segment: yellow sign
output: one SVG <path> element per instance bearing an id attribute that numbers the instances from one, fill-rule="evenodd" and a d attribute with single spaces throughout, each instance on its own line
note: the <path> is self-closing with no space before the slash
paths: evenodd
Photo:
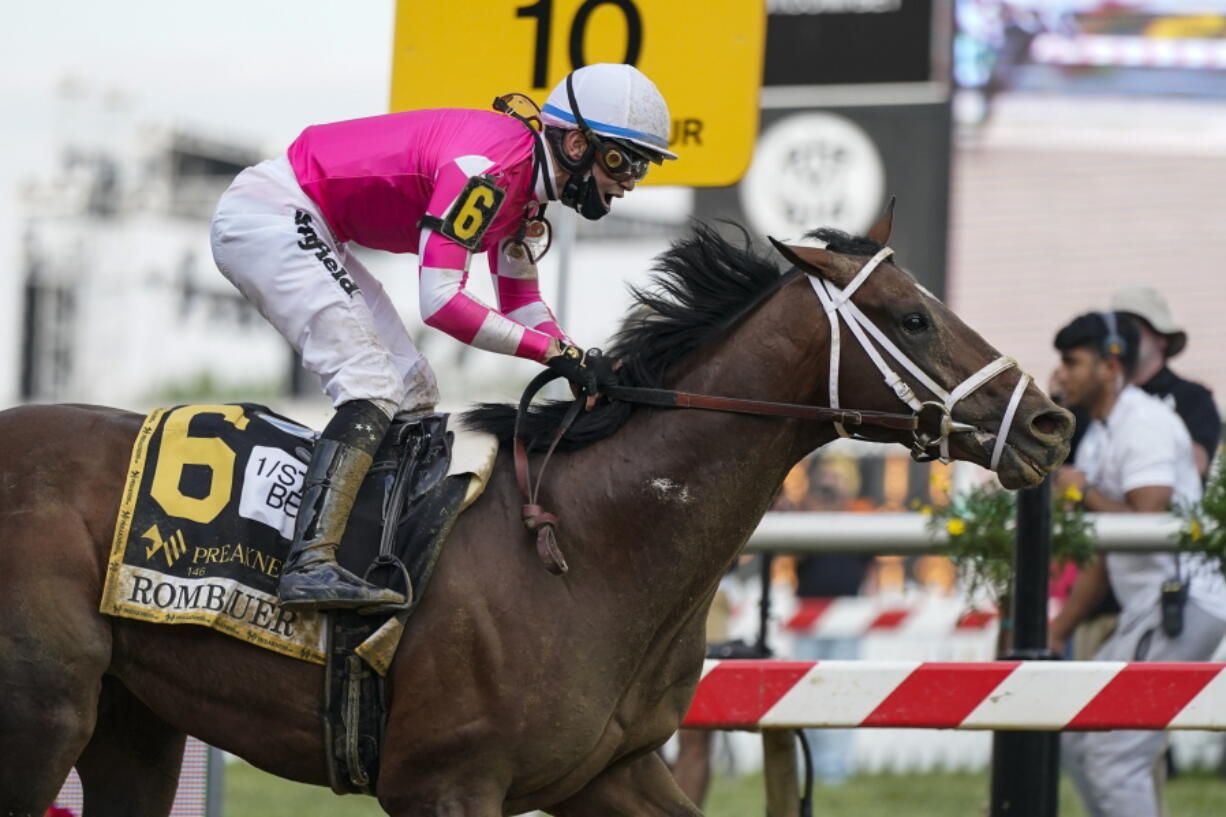
<path id="1" fill-rule="evenodd" d="M 701 186 L 729 185 L 739 180 L 748 167 L 757 131 L 766 19 L 764 0 L 589 0 L 472 0 L 459 6 L 418 0 L 397 0 L 391 99 L 392 111 L 444 107 L 490 109 L 494 97 L 512 91 L 523 91 L 542 105 L 551 88 L 575 68 L 600 61 L 633 63 L 657 84 L 666 100 L 672 117 L 670 147 L 681 158 L 652 169 L 643 183 Z"/>

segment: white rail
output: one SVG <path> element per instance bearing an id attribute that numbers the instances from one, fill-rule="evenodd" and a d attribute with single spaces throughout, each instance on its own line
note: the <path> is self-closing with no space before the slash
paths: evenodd
<path id="1" fill-rule="evenodd" d="M 927 517 L 917 513 L 787 512 L 768 512 L 745 548 L 751 552 L 779 551 L 821 553 L 867 553 L 894 555 L 935 552 L 945 543 L 945 536 L 933 537 L 926 529 Z M 1171 514 L 1091 514 L 1101 550 L 1142 552 L 1174 549 L 1180 521 Z"/>

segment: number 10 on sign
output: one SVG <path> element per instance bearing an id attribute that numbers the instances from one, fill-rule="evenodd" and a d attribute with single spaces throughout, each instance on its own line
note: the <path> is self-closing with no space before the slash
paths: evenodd
<path id="1" fill-rule="evenodd" d="M 473 0 L 460 6 L 416 0 L 398 0 L 393 59 L 391 105 L 393 111 L 440 107 L 488 109 L 495 96 L 512 91 L 525 92 L 542 104 L 550 88 L 578 66 L 599 62 L 624 62 L 636 65 L 657 83 L 669 104 L 672 119 L 669 145 L 682 159 L 651 170 L 646 183 L 706 186 L 731 184 L 740 178 L 749 162 L 757 130 L 759 93 L 766 17 L 763 0 L 711 0 L 697 5 L 687 0 Z"/>

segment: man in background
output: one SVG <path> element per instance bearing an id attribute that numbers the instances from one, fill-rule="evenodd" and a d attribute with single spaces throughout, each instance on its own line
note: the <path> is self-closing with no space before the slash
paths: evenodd
<path id="1" fill-rule="evenodd" d="M 1139 330 L 1128 316 L 1109 312 L 1082 315 L 1059 331 L 1054 342 L 1061 355 L 1060 379 L 1067 405 L 1084 409 L 1090 420 L 1073 465 L 1062 468 L 1056 480 L 1056 491 L 1077 487 L 1088 510 L 1100 513 L 1156 513 L 1198 501 L 1202 489 L 1188 431 L 1169 406 L 1132 384 L 1138 358 Z M 1050 626 L 1050 647 L 1059 654 L 1074 627 L 1093 612 L 1109 590 L 1113 591 L 1121 608 L 1117 625 L 1093 658 L 1106 661 L 1202 661 L 1210 658 L 1226 632 L 1226 582 L 1215 564 L 1198 554 L 1128 552 L 1102 555 L 1080 573 L 1068 599 Z M 1062 739 L 1062 758 L 1091 817 L 1157 817 L 1163 812 L 1152 769 L 1167 743 L 1163 731 L 1067 732 Z"/>
<path id="2" fill-rule="evenodd" d="M 1182 378 L 1169 368 L 1168 361 L 1182 352 L 1186 347 L 1188 336 L 1185 330 L 1175 322 L 1166 301 L 1161 294 L 1151 287 L 1136 286 L 1117 289 L 1111 297 L 1111 310 L 1133 317 L 1140 335 L 1136 369 L 1130 381 L 1146 392 L 1162 399 L 1177 413 L 1190 434 L 1198 472 L 1203 481 L 1220 441 L 1222 422 L 1211 391 L 1202 385 Z"/>
<path id="3" fill-rule="evenodd" d="M 1169 368 L 1168 361 L 1182 352 L 1188 344 L 1188 332 L 1175 321 L 1165 298 L 1151 286 L 1131 286 L 1118 289 L 1111 295 L 1111 307 L 1131 318 L 1139 334 L 1134 373 L 1129 380 L 1144 391 L 1161 399 L 1175 411 L 1187 429 L 1192 441 L 1192 452 L 1199 476 L 1203 482 L 1220 441 L 1221 420 L 1211 392 L 1203 386 L 1180 377 Z M 1079 625 L 1074 633 L 1071 656 L 1075 660 L 1089 660 L 1115 627 L 1119 606 L 1109 587 L 1099 607 Z M 1064 405 L 1075 414 L 1076 426 L 1069 457 L 1070 462 L 1075 460 L 1079 444 L 1091 421 L 1086 411 L 1065 401 Z M 1058 370 L 1051 387 L 1052 396 L 1061 402 L 1064 389 L 1060 381 L 1062 371 Z"/>

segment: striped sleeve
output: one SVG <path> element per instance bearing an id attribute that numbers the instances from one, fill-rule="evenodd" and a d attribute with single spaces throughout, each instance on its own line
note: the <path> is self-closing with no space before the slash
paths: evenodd
<path id="1" fill-rule="evenodd" d="M 500 242 L 496 253 L 491 254 L 490 263 L 500 310 L 504 315 L 526 326 L 549 335 L 565 343 L 571 343 L 569 338 L 557 323 L 557 319 L 544 301 L 539 288 L 538 270 L 535 264 L 526 256 L 517 257 L 508 251 L 512 240 L 508 238 Z"/>
<path id="2" fill-rule="evenodd" d="M 488 351 L 541 361 L 545 358 L 552 335 L 515 320 L 486 305 L 466 291 L 471 253 L 464 247 L 431 229 L 423 229 L 420 240 L 420 262 L 419 285 L 421 314 L 425 323 L 446 333 L 465 343 Z M 482 156 L 466 156 L 449 163 L 440 171 L 427 213 L 440 217 L 449 212 L 470 176 L 485 171 L 493 163 Z"/>

